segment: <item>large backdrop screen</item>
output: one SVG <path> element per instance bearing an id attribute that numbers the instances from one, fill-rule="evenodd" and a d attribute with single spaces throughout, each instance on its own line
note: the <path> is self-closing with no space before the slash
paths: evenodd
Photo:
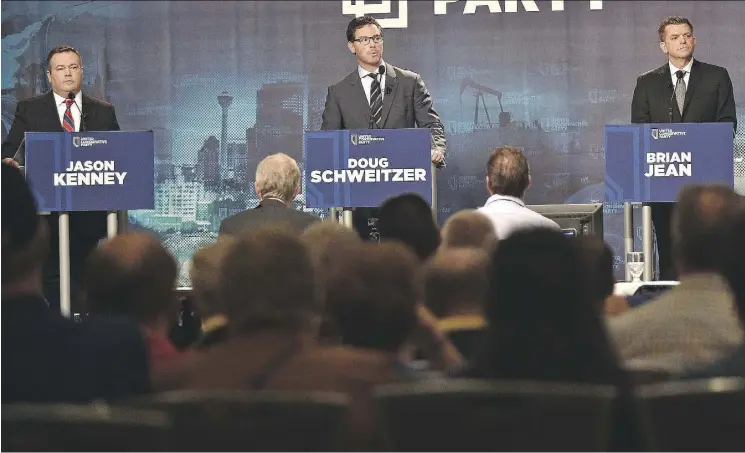
<path id="1" fill-rule="evenodd" d="M 449 154 L 448 167 L 439 173 L 439 221 L 460 209 L 479 206 L 485 201 L 484 167 L 489 151 L 506 143 L 522 147 L 532 166 L 533 184 L 526 196 L 528 204 L 603 202 L 603 125 L 629 123 L 631 97 L 637 75 L 667 61 L 658 46 L 657 27 L 662 18 L 676 13 L 691 19 L 697 39 L 696 58 L 728 68 L 733 83 L 740 125 L 745 125 L 745 35 L 743 2 L 555 1 L 327 1 L 160 1 L 2 1 L 2 133 L 5 138 L 18 100 L 48 91 L 44 61 L 50 48 L 64 43 L 80 49 L 84 60 L 84 91 L 115 103 L 120 125 L 126 130 L 154 130 L 156 143 L 156 199 L 154 211 L 130 211 L 131 224 L 157 232 L 181 262 L 180 285 L 188 284 L 188 262 L 195 249 L 214 240 L 222 218 L 256 204 L 253 182 L 257 162 L 270 153 L 285 152 L 302 162 L 302 130 L 319 128 L 327 87 L 355 69 L 354 56 L 346 49 L 346 24 L 356 13 L 371 13 L 383 20 L 386 62 L 422 73 L 446 128 Z M 621 261 L 622 242 L 620 205 L 605 205 L 605 239 L 616 251 L 616 263 Z M 736 134 L 736 184 L 742 185 L 742 153 L 745 134 Z"/>

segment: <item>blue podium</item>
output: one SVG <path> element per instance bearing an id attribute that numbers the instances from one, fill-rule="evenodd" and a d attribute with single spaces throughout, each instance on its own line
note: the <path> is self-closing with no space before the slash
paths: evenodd
<path id="1" fill-rule="evenodd" d="M 338 130 L 306 131 L 304 135 L 305 170 L 304 174 L 306 206 L 310 208 L 343 208 L 343 222 L 351 227 L 351 208 L 364 207 L 377 207 L 388 198 L 404 193 L 416 193 L 429 203 L 436 213 L 436 181 L 434 168 L 431 162 L 431 137 L 429 129 L 423 128 L 401 129 Z"/>
<path id="2" fill-rule="evenodd" d="M 680 190 L 686 185 L 718 183 L 734 187 L 733 125 L 729 123 L 659 123 L 657 124 L 606 125 L 604 136 L 605 162 L 605 202 L 624 202 L 624 231 L 625 253 L 633 251 L 633 220 L 631 212 L 631 203 L 674 202 Z M 651 207 L 644 205 L 642 209 L 642 236 L 645 259 L 644 280 L 652 280 L 652 240 Z"/>
<path id="3" fill-rule="evenodd" d="M 69 317 L 70 303 L 70 288 L 69 211 L 107 211 L 107 232 L 109 237 L 116 235 L 120 216 L 126 223 L 126 211 L 134 209 L 154 209 L 154 139 L 152 131 L 112 131 L 108 132 L 26 132 L 25 137 L 25 171 L 38 205 L 40 212 L 59 212 L 60 288 L 62 314 Z"/>

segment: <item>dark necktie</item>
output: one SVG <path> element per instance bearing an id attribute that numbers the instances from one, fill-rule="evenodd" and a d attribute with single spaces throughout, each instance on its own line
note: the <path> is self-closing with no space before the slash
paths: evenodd
<path id="1" fill-rule="evenodd" d="M 380 83 L 378 81 L 377 77 L 378 73 L 370 73 L 366 76 L 373 79 L 371 87 L 370 103 L 372 123 L 377 127 L 381 127 L 380 123 L 383 103 L 382 102 L 382 96 Z"/>
<path id="2" fill-rule="evenodd" d="M 75 132 L 75 127 L 74 122 L 71 111 L 71 107 L 74 101 L 71 99 L 66 99 L 65 101 L 66 105 L 66 109 L 63 118 L 63 127 L 66 131 L 71 132 Z"/>
<path id="3" fill-rule="evenodd" d="M 679 108 L 679 112 L 680 112 L 682 116 L 685 99 L 686 91 L 686 85 L 684 77 L 687 71 L 679 70 L 676 72 L 677 80 L 675 87 L 675 95 L 677 104 Z"/>

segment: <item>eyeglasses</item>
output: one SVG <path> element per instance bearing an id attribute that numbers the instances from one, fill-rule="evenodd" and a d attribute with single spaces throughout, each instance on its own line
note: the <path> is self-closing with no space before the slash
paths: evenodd
<path id="1" fill-rule="evenodd" d="M 363 45 L 368 45 L 371 41 L 375 43 L 379 43 L 383 42 L 383 38 L 382 35 L 376 35 L 372 37 L 369 37 L 365 36 L 355 39 L 354 42 L 357 42 Z"/>

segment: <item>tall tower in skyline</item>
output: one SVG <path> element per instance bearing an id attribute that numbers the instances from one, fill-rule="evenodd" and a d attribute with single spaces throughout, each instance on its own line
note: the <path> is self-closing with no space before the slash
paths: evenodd
<path id="1" fill-rule="evenodd" d="M 218 101 L 222 109 L 222 123 L 220 147 L 219 167 L 220 166 L 219 172 L 222 180 L 226 179 L 226 173 L 228 169 L 227 160 L 228 159 L 227 152 L 227 142 L 228 108 L 232 103 L 233 97 L 229 95 L 225 90 L 218 97 Z"/>

